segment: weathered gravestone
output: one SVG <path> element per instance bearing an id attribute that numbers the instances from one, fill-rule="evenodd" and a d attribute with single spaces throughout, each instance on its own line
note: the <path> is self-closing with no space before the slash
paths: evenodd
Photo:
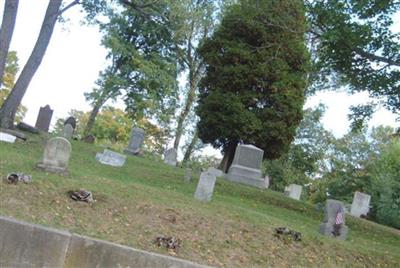
<path id="1" fill-rule="evenodd" d="M 300 200 L 301 195 L 302 191 L 302 186 L 295 184 L 290 184 L 290 185 L 285 187 L 284 194 L 289 197 L 293 199 Z"/>
<path id="2" fill-rule="evenodd" d="M 354 195 L 354 196 L 350 211 L 350 214 L 356 217 L 360 217 L 362 215 L 367 215 L 369 211 L 369 208 L 371 196 L 367 194 L 366 194 L 356 191 Z"/>
<path id="3" fill-rule="evenodd" d="M 176 149 L 172 148 L 171 148 L 167 150 L 166 151 L 164 155 L 164 162 L 169 165 L 174 166 L 176 166 L 177 160 L 177 153 Z"/>
<path id="4" fill-rule="evenodd" d="M 223 171 L 220 170 L 213 167 L 209 167 L 207 171 L 213 174 L 217 177 L 223 177 L 224 175 Z"/>
<path id="5" fill-rule="evenodd" d="M 194 195 L 195 199 L 205 202 L 211 201 L 214 189 L 216 178 L 214 174 L 207 172 L 202 172 Z"/>
<path id="6" fill-rule="evenodd" d="M 45 132 L 48 132 L 50 125 L 53 113 L 53 111 L 48 104 L 44 107 L 40 107 L 39 113 L 37 119 L 35 126 L 38 129 Z"/>
<path id="7" fill-rule="evenodd" d="M 185 172 L 184 177 L 185 182 L 190 182 L 192 179 L 192 169 L 188 168 L 185 168 Z"/>
<path id="8" fill-rule="evenodd" d="M 116 167 L 122 167 L 124 164 L 126 160 L 126 156 L 112 151 L 107 149 L 104 149 L 103 153 L 97 153 L 96 156 L 96 160 L 103 164 L 110 165 Z"/>
<path id="9" fill-rule="evenodd" d="M 324 220 L 319 229 L 320 233 L 324 235 L 336 237 L 339 239 L 346 240 L 348 232 L 348 228 L 345 224 L 345 213 L 344 206 L 342 202 L 336 200 L 328 199 L 326 202 Z"/>
<path id="10" fill-rule="evenodd" d="M 74 117 L 71 116 L 69 117 L 64 121 L 64 125 L 70 124 L 73 128 L 75 130 L 76 128 L 76 123 L 77 125 L 76 120 Z"/>
<path id="11" fill-rule="evenodd" d="M 131 136 L 130 141 L 128 147 L 123 151 L 128 154 L 137 155 L 140 153 L 141 147 L 144 141 L 145 133 L 146 132 L 142 129 L 138 128 L 133 128 L 131 132 Z"/>
<path id="12" fill-rule="evenodd" d="M 239 144 L 236 149 L 234 159 L 226 177 L 230 181 L 241 183 L 260 188 L 267 188 L 267 183 L 264 177 L 263 179 L 262 176 L 261 167 L 264 151 L 252 145 Z"/>
<path id="13" fill-rule="evenodd" d="M 63 173 L 68 174 L 68 164 L 71 153 L 71 146 L 70 142 L 66 139 L 62 137 L 56 137 L 50 139 L 47 143 L 44 151 L 43 158 L 41 162 L 37 164 L 38 167 L 46 171 L 50 172 Z"/>
<path id="14" fill-rule="evenodd" d="M 74 130 L 72 125 L 68 124 L 64 125 L 62 136 L 65 138 L 69 140 L 72 138 L 73 132 Z"/>

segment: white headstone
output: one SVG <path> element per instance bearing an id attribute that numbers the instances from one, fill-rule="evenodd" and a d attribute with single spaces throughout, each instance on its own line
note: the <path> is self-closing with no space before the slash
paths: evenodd
<path id="1" fill-rule="evenodd" d="M 199 200 L 200 201 L 207 202 L 211 201 L 214 189 L 216 178 L 214 174 L 207 172 L 202 172 L 194 195 L 195 199 Z"/>
<path id="2" fill-rule="evenodd" d="M 70 142 L 66 139 L 62 137 L 56 137 L 49 140 L 46 145 L 44 152 L 42 161 L 36 166 L 50 172 L 54 172 L 67 173 L 68 164 L 71 153 L 71 146 Z"/>
<path id="3" fill-rule="evenodd" d="M 126 160 L 126 156 L 110 150 L 106 149 L 105 148 L 103 153 L 98 153 L 96 154 L 96 158 L 100 163 L 116 167 L 122 167 L 124 164 Z"/>
<path id="4" fill-rule="evenodd" d="M 16 139 L 16 137 L 10 134 L 2 132 L 0 132 L 0 141 L 2 141 L 10 143 L 14 143 Z"/>
<path id="5" fill-rule="evenodd" d="M 263 158 L 264 151 L 252 145 L 239 144 L 236 148 L 234 159 L 226 177 L 228 180 L 245 184 L 263 189 L 267 188 L 266 182 L 264 178 L 262 178 L 261 166 Z"/>
<path id="6" fill-rule="evenodd" d="M 145 135 L 145 131 L 142 129 L 138 128 L 134 127 L 131 132 L 131 136 L 130 141 L 128 146 L 124 151 L 124 153 L 135 155 L 139 154 L 141 149 L 142 143 L 143 145 Z"/>
<path id="7" fill-rule="evenodd" d="M 295 184 L 290 184 L 290 185 L 285 187 L 285 189 L 284 194 L 293 199 L 300 200 L 301 195 L 302 191 L 302 186 Z"/>
<path id="8" fill-rule="evenodd" d="M 164 157 L 164 162 L 169 165 L 174 166 L 176 166 L 177 160 L 177 153 L 176 149 L 172 148 L 171 148 L 167 150 L 166 151 Z"/>
<path id="9" fill-rule="evenodd" d="M 371 196 L 367 194 L 366 194 L 356 191 L 354 195 L 353 201 L 351 207 L 350 214 L 356 217 L 360 217 L 362 215 L 367 215 L 369 211 L 369 208 Z"/>
<path id="10" fill-rule="evenodd" d="M 64 127 L 62 135 L 63 137 L 69 140 L 71 139 L 73 134 L 74 130 L 73 126 L 71 124 L 67 124 L 65 125 L 64 126 Z"/>

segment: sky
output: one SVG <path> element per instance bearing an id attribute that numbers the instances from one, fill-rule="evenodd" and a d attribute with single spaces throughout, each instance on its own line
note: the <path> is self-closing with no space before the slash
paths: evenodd
<path id="1" fill-rule="evenodd" d="M 49 104 L 54 111 L 52 123 L 53 126 L 58 118 L 66 118 L 71 109 L 89 111 L 90 107 L 85 100 L 84 92 L 88 92 L 92 89 L 100 71 L 106 67 L 107 63 L 106 56 L 107 52 L 105 48 L 101 46 L 101 35 L 97 27 L 84 25 L 81 22 L 83 16 L 78 6 L 74 6 L 65 13 L 65 17 L 69 20 L 65 23 L 57 23 L 51 40 L 43 60 L 29 86 L 22 102 L 28 109 L 24 122 L 34 125 L 40 107 Z M 30 54 L 36 41 L 48 2 L 44 0 L 20 0 L 16 24 L 11 44 L 10 50 L 17 51 L 21 70 Z M 349 123 L 347 117 L 349 106 L 367 102 L 369 98 L 365 92 L 350 96 L 343 92 L 321 92 L 307 100 L 306 108 L 315 106 L 321 103 L 327 105 L 327 110 L 322 120 L 325 128 L 331 131 L 337 137 L 344 135 L 349 129 Z M 395 127 L 400 127 L 400 122 L 396 122 L 396 115 L 382 108 L 373 116 L 369 126 L 388 125 Z M 204 153 L 219 156 L 216 151 L 207 148 Z M 0 15 L 3 16 L 3 3 L 0 7 Z M 115 105 L 122 106 L 121 101 Z"/>

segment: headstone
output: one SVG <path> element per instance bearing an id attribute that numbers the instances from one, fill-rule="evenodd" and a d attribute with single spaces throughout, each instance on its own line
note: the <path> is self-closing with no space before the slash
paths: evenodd
<path id="1" fill-rule="evenodd" d="M 360 217 L 362 215 L 367 215 L 369 211 L 369 208 L 371 196 L 367 194 L 366 194 L 356 191 L 354 195 L 353 201 L 351 207 L 350 214 L 356 217 Z"/>
<path id="2" fill-rule="evenodd" d="M 14 143 L 17 137 L 14 136 L 7 133 L 1 132 L 0 133 L 0 141 L 2 141 L 10 143 Z"/>
<path id="3" fill-rule="evenodd" d="M 100 163 L 116 167 L 122 167 L 124 164 L 126 160 L 126 156 L 110 150 L 106 149 L 105 148 L 103 153 L 98 153 L 96 154 L 96 158 Z"/>
<path id="4" fill-rule="evenodd" d="M 133 128 L 131 132 L 131 136 L 130 141 L 128 147 L 123 151 L 128 154 L 137 155 L 140 153 L 141 147 L 144 141 L 145 133 L 146 132 L 142 129 L 138 128 Z"/>
<path id="5" fill-rule="evenodd" d="M 73 132 L 74 130 L 72 125 L 68 124 L 67 124 L 65 125 L 64 126 L 64 127 L 62 135 L 63 137 L 69 140 L 72 138 Z"/>
<path id="6" fill-rule="evenodd" d="M 27 139 L 26 135 L 23 133 L 19 131 L 9 129 L 1 128 L 0 127 L 0 132 L 6 133 L 14 136 L 20 139 L 25 140 Z"/>
<path id="7" fill-rule="evenodd" d="M 260 188 L 264 189 L 268 186 L 264 178 L 262 178 L 261 166 L 263 158 L 264 151 L 252 145 L 239 144 L 236 149 L 233 161 L 231 166 L 226 177 L 230 181 L 241 183 Z"/>
<path id="8" fill-rule="evenodd" d="M 172 148 L 171 148 L 167 150 L 166 151 L 164 157 L 164 162 L 169 165 L 174 166 L 176 166 L 177 160 L 177 153 L 176 149 Z"/>
<path id="9" fill-rule="evenodd" d="M 37 119 L 35 126 L 37 128 L 45 132 L 48 132 L 50 125 L 53 113 L 53 111 L 48 104 L 44 107 L 40 107 L 39 113 Z"/>
<path id="10" fill-rule="evenodd" d="M 190 182 L 192 179 L 192 169 L 189 168 L 185 168 L 185 173 L 184 178 L 185 182 Z"/>
<path id="11" fill-rule="evenodd" d="M 326 202 L 325 213 L 323 222 L 320 226 L 320 233 L 324 235 L 331 236 L 344 240 L 347 238 L 348 228 L 345 224 L 345 217 L 344 206 L 342 202 L 336 200 L 328 199 Z"/>
<path id="12" fill-rule="evenodd" d="M 39 129 L 36 128 L 26 123 L 22 122 L 20 122 L 17 126 L 17 128 L 23 131 L 25 131 L 35 134 L 39 134 Z"/>
<path id="13" fill-rule="evenodd" d="M 301 195 L 302 191 L 302 186 L 295 184 L 290 184 L 290 185 L 285 187 L 284 194 L 289 197 L 296 200 L 300 200 Z"/>
<path id="14" fill-rule="evenodd" d="M 48 140 L 45 148 L 42 161 L 36 165 L 40 168 L 46 171 L 51 172 L 64 173 L 68 173 L 68 164 L 71 153 L 71 146 L 70 142 L 66 139 L 62 137 L 55 137 Z"/>
<path id="15" fill-rule="evenodd" d="M 217 177 L 223 177 L 224 175 L 223 171 L 220 170 L 213 167 L 209 167 L 207 171 L 213 174 Z"/>
<path id="16" fill-rule="evenodd" d="M 76 123 L 77 125 L 76 120 L 74 117 L 71 116 L 69 117 L 64 121 L 64 125 L 70 124 L 73 128 L 75 130 L 76 128 Z"/>
<path id="17" fill-rule="evenodd" d="M 87 143 L 93 144 L 95 141 L 95 136 L 91 134 L 90 134 L 86 136 L 82 139 L 82 140 Z"/>
<path id="18" fill-rule="evenodd" d="M 266 188 L 269 188 L 270 182 L 270 178 L 267 174 L 264 179 L 265 180 L 265 184 Z"/>
<path id="19" fill-rule="evenodd" d="M 194 195 L 195 199 L 199 200 L 200 201 L 207 202 L 211 201 L 214 189 L 216 178 L 214 174 L 207 172 L 202 172 Z"/>

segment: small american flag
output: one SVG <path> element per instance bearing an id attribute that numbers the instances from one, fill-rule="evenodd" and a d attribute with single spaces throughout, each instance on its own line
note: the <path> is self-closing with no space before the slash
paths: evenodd
<path id="1" fill-rule="evenodd" d="M 343 209 L 341 206 L 338 211 L 337 211 L 335 223 L 337 225 L 343 224 L 344 220 Z"/>

